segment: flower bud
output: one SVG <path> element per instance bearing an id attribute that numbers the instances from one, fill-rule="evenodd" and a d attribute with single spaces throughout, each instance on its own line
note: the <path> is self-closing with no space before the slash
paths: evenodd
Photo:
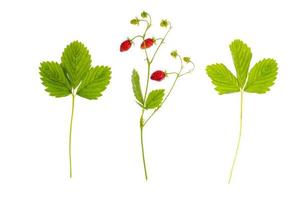
<path id="1" fill-rule="evenodd" d="M 143 18 L 147 18 L 148 14 L 147 12 L 143 11 L 141 14 L 142 19 Z"/>
<path id="2" fill-rule="evenodd" d="M 166 19 L 162 20 L 161 19 L 160 25 L 161 27 L 166 28 L 168 27 L 169 23 Z"/>
<path id="3" fill-rule="evenodd" d="M 133 19 L 129 22 L 133 25 L 139 25 L 139 21 L 138 18 L 135 18 Z"/>
<path id="4" fill-rule="evenodd" d="M 183 57 L 183 61 L 187 63 L 190 63 L 191 62 L 191 58 L 189 57 Z"/>
<path id="5" fill-rule="evenodd" d="M 175 58 L 179 55 L 178 54 L 176 50 L 175 50 L 173 51 L 172 51 L 170 55 Z"/>

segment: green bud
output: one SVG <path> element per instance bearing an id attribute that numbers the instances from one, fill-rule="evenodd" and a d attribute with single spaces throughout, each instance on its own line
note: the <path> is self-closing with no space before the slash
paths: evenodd
<path id="1" fill-rule="evenodd" d="M 133 25 L 139 25 L 139 21 L 138 18 L 135 18 L 133 19 L 129 22 Z"/>
<path id="2" fill-rule="evenodd" d="M 166 19 L 162 20 L 161 19 L 160 25 L 161 27 L 166 28 L 168 27 L 169 23 Z"/>
<path id="3" fill-rule="evenodd" d="M 183 57 L 183 61 L 187 63 L 190 63 L 191 62 L 191 58 L 189 57 Z"/>
<path id="4" fill-rule="evenodd" d="M 141 14 L 142 19 L 143 18 L 147 18 L 148 14 L 147 12 L 143 11 Z"/>
<path id="5" fill-rule="evenodd" d="M 176 50 L 175 50 L 171 52 L 171 56 L 175 58 L 179 55 L 178 54 Z"/>

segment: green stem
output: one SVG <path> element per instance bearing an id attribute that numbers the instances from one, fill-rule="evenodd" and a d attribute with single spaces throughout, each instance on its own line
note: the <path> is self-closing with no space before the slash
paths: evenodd
<path id="1" fill-rule="evenodd" d="M 148 179 L 147 172 L 147 168 L 145 158 L 144 148 L 143 137 L 143 128 L 144 128 L 143 124 L 144 118 L 143 120 L 145 110 L 146 109 L 142 108 L 140 120 L 140 135 L 141 145 L 142 157 L 144 168 L 145 178 L 146 182 Z M 144 103 L 147 97 L 147 96 L 149 85 L 150 68 L 151 64 L 149 60 L 149 57 L 146 49 L 144 49 L 147 65 L 147 71 L 148 69 L 147 75 L 147 79 L 146 84 L 145 91 L 143 99 Z M 151 25 L 151 22 L 150 24 L 148 23 L 146 28 L 142 37 L 142 38 L 144 42 L 147 32 Z"/>
<path id="2" fill-rule="evenodd" d="M 155 57 L 159 50 L 161 46 L 164 42 L 169 32 L 170 32 L 172 28 L 171 25 L 161 41 L 154 53 L 151 59 L 150 63 L 152 63 L 153 62 Z"/>
<path id="3" fill-rule="evenodd" d="M 231 182 L 232 176 L 238 154 L 240 146 L 241 139 L 242 135 L 242 122 L 243 106 L 243 95 L 244 91 L 242 89 L 240 92 L 240 126 L 239 135 L 237 143 L 237 145 L 233 161 L 229 176 L 228 183 L 229 185 Z"/>
<path id="4" fill-rule="evenodd" d="M 143 36 L 139 35 L 136 36 L 129 40 L 133 41 L 135 39 L 141 37 L 139 38 L 143 38 Z"/>
<path id="5" fill-rule="evenodd" d="M 177 81 L 181 75 L 183 68 L 183 63 L 182 59 L 178 54 L 178 58 L 179 56 L 181 66 L 179 71 L 180 72 L 176 73 L 176 77 L 169 91 L 164 99 L 161 104 L 160 107 L 156 108 L 151 114 L 144 122 L 143 125 L 145 126 L 147 123 L 154 115 L 162 106 L 166 101 L 167 99 L 170 95 L 175 86 Z"/>
<path id="6" fill-rule="evenodd" d="M 150 75 L 150 71 L 151 65 L 159 49 L 163 43 L 165 39 L 171 28 L 170 26 L 170 28 L 167 32 L 164 37 L 161 41 L 151 59 L 150 61 L 148 54 L 148 53 L 146 49 L 144 49 L 147 65 L 147 78 L 145 90 L 143 99 L 144 103 L 146 100 L 149 88 Z M 140 120 L 140 135 L 141 143 L 142 157 L 144 168 L 145 178 L 146 182 L 148 180 L 147 169 L 146 161 L 145 157 L 144 148 L 143 138 L 144 120 L 144 116 L 145 110 L 143 107 L 142 110 Z M 145 40 L 147 32 L 151 26 L 152 22 L 151 18 L 149 15 L 150 23 L 147 23 L 147 26 L 142 36 L 143 41 Z"/>
<path id="7" fill-rule="evenodd" d="M 180 76 L 179 77 L 179 73 L 178 73 L 169 91 L 166 96 L 162 102 L 160 107 L 156 108 L 146 120 L 145 119 L 144 125 L 148 124 L 147 123 L 153 116 L 162 106 L 166 101 L 167 99 L 170 95 L 175 86 L 177 81 Z"/>
<path id="8" fill-rule="evenodd" d="M 144 168 L 145 179 L 146 181 L 148 180 L 147 169 L 145 158 L 144 148 L 143 135 L 143 128 L 144 128 L 142 124 L 141 123 L 140 121 L 140 133 L 141 145 L 142 157 Z"/>
<path id="9" fill-rule="evenodd" d="M 72 142 L 71 144 L 72 138 L 72 127 L 73 123 L 74 109 L 75 96 L 76 95 L 72 94 L 72 109 L 70 123 L 69 141 L 69 156 L 70 172 L 70 178 L 72 178 L 72 159 L 71 146 Z"/>

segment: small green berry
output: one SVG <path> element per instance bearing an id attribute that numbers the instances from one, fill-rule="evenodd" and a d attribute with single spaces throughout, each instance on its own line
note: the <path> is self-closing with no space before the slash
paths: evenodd
<path id="1" fill-rule="evenodd" d="M 161 19 L 160 25 L 161 27 L 166 28 L 168 27 L 169 23 L 166 19 L 162 20 Z"/>
<path id="2" fill-rule="evenodd" d="M 139 25 L 139 19 L 137 18 L 132 19 L 130 22 L 132 25 Z"/>
<path id="3" fill-rule="evenodd" d="M 183 57 L 183 61 L 187 63 L 190 63 L 191 62 L 191 58 L 189 57 Z"/>
<path id="4" fill-rule="evenodd" d="M 147 12 L 143 11 L 141 14 L 142 19 L 143 18 L 147 18 L 148 14 Z"/>
<path id="5" fill-rule="evenodd" d="M 179 55 L 178 54 L 176 50 L 175 50 L 171 52 L 171 56 L 175 58 Z"/>

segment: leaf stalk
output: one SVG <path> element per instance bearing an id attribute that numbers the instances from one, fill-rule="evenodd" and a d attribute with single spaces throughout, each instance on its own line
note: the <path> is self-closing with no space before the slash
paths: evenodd
<path id="1" fill-rule="evenodd" d="M 71 115 L 70 124 L 69 139 L 69 157 L 70 173 L 70 178 L 72 178 L 72 130 L 73 124 L 74 110 L 75 98 L 75 94 L 72 94 L 72 108 Z"/>
<path id="2" fill-rule="evenodd" d="M 242 88 L 240 91 L 240 123 L 239 134 L 237 142 L 237 145 L 234 157 L 231 168 L 229 175 L 228 184 L 230 184 L 232 179 L 233 172 L 236 162 L 240 147 L 241 140 L 242 136 L 242 126 L 243 110 L 243 96 L 244 92 Z"/>

